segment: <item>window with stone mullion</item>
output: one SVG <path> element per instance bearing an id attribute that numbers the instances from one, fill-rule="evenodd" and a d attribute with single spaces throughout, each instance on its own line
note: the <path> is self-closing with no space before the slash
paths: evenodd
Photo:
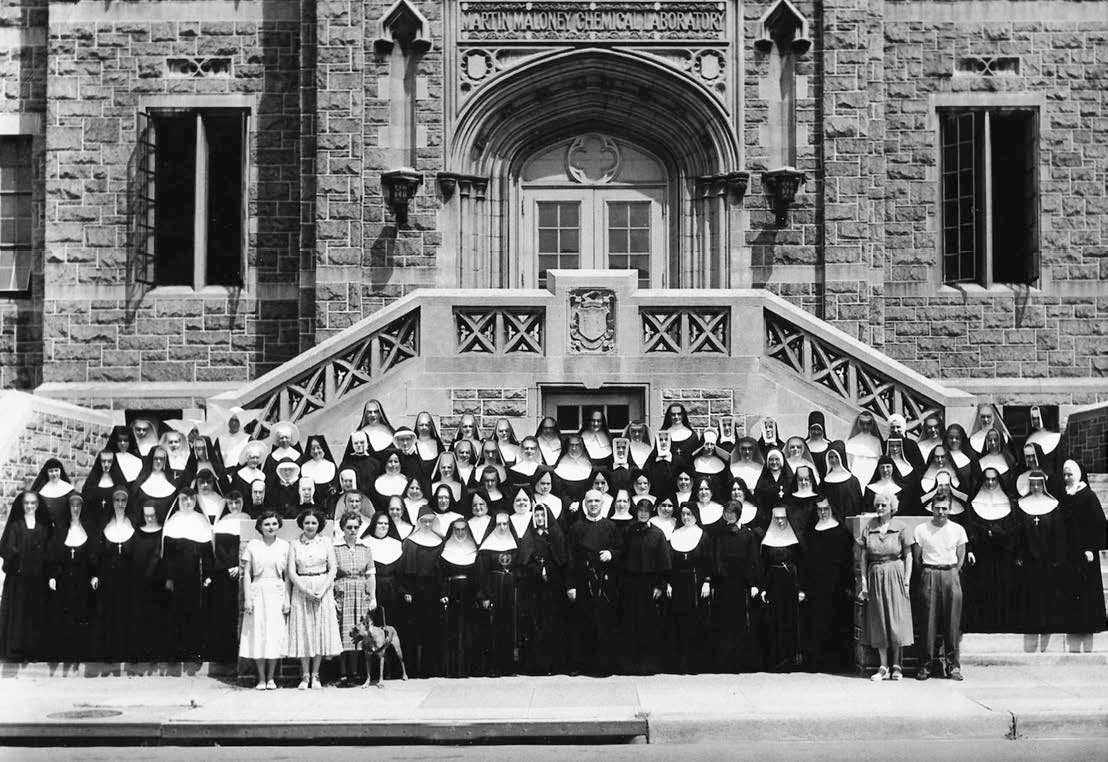
<path id="1" fill-rule="evenodd" d="M 1039 277 L 1037 148 L 1036 114 L 1032 111 L 1015 109 L 960 109 L 940 113 L 941 147 L 940 213 L 943 277 L 944 283 L 1013 284 L 1033 284 Z"/>
<path id="2" fill-rule="evenodd" d="M 152 195 L 154 227 L 153 236 L 154 284 L 160 286 L 243 286 L 244 194 L 245 111 L 237 109 L 168 109 L 151 112 L 155 146 Z"/>
<path id="3" fill-rule="evenodd" d="M 26 135 L 0 136 L 0 292 L 15 294 L 25 293 L 29 290 L 32 248 L 32 192 L 31 137 Z"/>

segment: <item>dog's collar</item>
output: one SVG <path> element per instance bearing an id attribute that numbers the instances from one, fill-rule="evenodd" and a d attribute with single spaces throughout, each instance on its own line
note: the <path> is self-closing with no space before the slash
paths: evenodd
<path id="1" fill-rule="evenodd" d="M 391 643 L 392 637 L 392 631 L 385 630 L 386 638 L 380 647 L 373 650 L 367 649 L 367 653 L 371 655 L 377 655 L 385 651 Z"/>

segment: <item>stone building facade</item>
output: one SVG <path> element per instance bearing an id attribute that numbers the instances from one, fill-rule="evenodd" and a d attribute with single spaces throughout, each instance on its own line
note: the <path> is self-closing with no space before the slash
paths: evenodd
<path id="1" fill-rule="evenodd" d="M 640 285 L 658 289 L 767 288 L 917 372 L 1002 402 L 1080 404 L 1108 398 L 1108 4 L 1094 0 L 659 0 L 535 0 L 0 0 L 0 134 L 11 205 L 30 225 L 3 220 L 0 313 L 0 382 L 99 407 L 187 409 L 263 375 L 418 288 L 535 289 L 557 267 L 641 267 Z M 457 388 L 444 415 L 512 408 L 535 390 Z M 419 180 L 407 205 L 388 203 L 407 175 Z M 593 215 L 589 224 L 556 216 L 570 204 Z M 164 178 L 191 166 L 187 189 Z M 700 394 L 705 413 L 726 403 Z M 804 178 L 793 199 L 788 183 Z"/>

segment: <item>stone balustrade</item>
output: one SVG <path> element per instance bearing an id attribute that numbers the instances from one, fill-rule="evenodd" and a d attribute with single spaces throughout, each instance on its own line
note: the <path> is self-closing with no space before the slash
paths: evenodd
<path id="1" fill-rule="evenodd" d="M 648 418 L 668 400 L 690 397 L 717 401 L 698 413 L 705 426 L 725 414 L 795 416 L 791 431 L 802 425 L 807 410 L 817 407 L 846 423 L 864 408 L 883 421 L 893 413 L 903 414 L 914 428 L 931 411 L 971 410 L 974 398 L 925 378 L 765 290 L 639 290 L 632 271 L 551 271 L 547 290 L 419 289 L 239 390 L 214 397 L 209 403 L 226 408 L 236 405 L 259 410 L 258 437 L 278 420 L 293 420 L 343 439 L 367 399 L 378 398 L 399 421 L 425 408 L 445 416 L 458 415 L 468 395 L 460 390 L 523 389 L 527 394 L 513 396 L 511 408 L 518 418 L 538 417 L 543 387 L 578 387 L 585 391 L 617 386 L 643 387 Z"/>

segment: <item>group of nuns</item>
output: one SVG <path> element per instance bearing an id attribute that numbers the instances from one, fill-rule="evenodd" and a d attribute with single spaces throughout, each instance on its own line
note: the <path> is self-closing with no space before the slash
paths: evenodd
<path id="1" fill-rule="evenodd" d="M 419 412 L 412 427 L 391 425 L 380 402 L 371 399 L 337 460 L 323 435 L 301 436 L 296 424 L 283 422 L 248 433 L 247 412 L 234 408 L 223 431 L 203 436 L 197 427 L 139 419 L 113 430 L 79 491 L 57 459 L 48 460 L 30 488 L 15 499 L 0 542 L 5 578 L 0 607 L 0 657 L 10 660 L 233 660 L 237 654 L 241 583 L 240 532 L 265 510 L 293 519 L 310 507 L 336 520 L 351 511 L 364 516 L 359 542 L 370 548 L 376 577 L 377 621 L 395 626 L 402 638 L 408 671 L 418 677 L 574 673 L 728 672 L 800 669 L 838 671 L 850 668 L 856 573 L 855 544 L 845 519 L 870 511 L 876 494 L 896 494 L 900 515 L 928 515 L 936 496 L 951 501 L 950 518 L 967 528 L 964 630 L 1013 632 L 1093 632 L 1106 629 L 1098 553 L 1105 545 L 1105 517 L 1078 464 L 1059 455 L 1059 438 L 1032 408 L 1032 432 L 1018 449 L 994 406 L 982 404 L 970 431 L 932 415 L 914 438 L 898 414 L 879 425 L 872 413 L 861 412 L 845 440 L 829 440 L 823 413 L 811 412 L 806 435 L 781 440 L 774 421 L 765 418 L 749 436 L 725 416 L 717 426 L 695 431 L 682 404 L 670 405 L 657 432 L 637 420 L 613 434 L 600 411 L 590 413 L 580 431 L 566 436 L 553 418 L 544 418 L 534 433 L 520 438 L 505 418 L 485 437 L 475 416 L 462 416 L 452 440 L 443 440 L 431 413 Z"/>

